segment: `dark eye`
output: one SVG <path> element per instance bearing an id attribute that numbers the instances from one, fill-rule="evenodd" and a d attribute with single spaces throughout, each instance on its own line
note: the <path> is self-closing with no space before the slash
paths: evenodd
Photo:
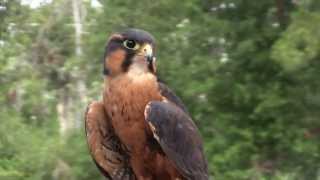
<path id="1" fill-rule="evenodd" d="M 140 47 L 139 46 L 134 40 L 125 40 L 123 43 L 124 46 L 129 49 L 136 50 Z"/>

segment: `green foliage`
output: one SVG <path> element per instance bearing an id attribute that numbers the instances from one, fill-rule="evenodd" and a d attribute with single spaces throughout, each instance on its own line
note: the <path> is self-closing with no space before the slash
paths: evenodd
<path id="1" fill-rule="evenodd" d="M 20 5 L 19 1 L 0 1 L 0 6 L 6 6 L 6 11 L 0 10 L 0 95 L 0 179 L 67 179 L 76 180 L 103 179 L 91 159 L 87 147 L 82 124 L 67 136 L 62 136 L 59 132 L 59 122 L 58 105 L 65 100 L 64 93 L 68 92 L 74 103 L 69 110 L 74 114 L 82 112 L 85 107 L 79 110 L 79 97 L 74 93 L 77 88 L 77 79 L 81 76 L 88 87 L 88 99 L 97 99 L 101 92 L 103 51 L 108 36 L 112 32 L 129 27 L 141 28 L 151 32 L 157 40 L 158 74 L 183 99 L 200 130 L 203 137 L 211 175 L 220 180 L 258 179 L 265 180 L 319 179 L 320 163 L 320 123 L 319 119 L 320 97 L 320 48 L 319 39 L 320 5 L 317 0 L 286 1 L 212 0 L 195 1 L 161 0 L 153 2 L 148 0 L 132 1 L 118 0 L 100 1 L 103 5 L 100 9 L 90 7 L 86 0 L 83 5 L 87 12 L 84 21 L 83 47 L 84 55 L 78 58 L 74 53 L 74 33 L 71 6 L 71 1 L 58 1 L 33 9 Z M 283 3 L 283 10 L 278 6 Z"/>
<path id="2" fill-rule="evenodd" d="M 56 156 L 56 148 L 57 137 L 53 137 L 47 132 L 43 130 L 33 127 L 27 125 L 22 122 L 22 120 L 16 112 L 8 110 L 6 111 L 2 110 L 0 117 L 2 121 L 0 129 L 0 150 L 1 154 L 0 165 L 0 179 L 45 179 L 51 176 L 51 172 L 54 168 Z"/>
<path id="3" fill-rule="evenodd" d="M 319 13 L 305 12 L 307 11 L 302 11 L 293 15 L 293 22 L 283 34 L 283 37 L 278 40 L 274 47 L 274 51 L 272 57 L 288 70 L 293 70 L 302 66 L 306 66 L 310 65 L 310 61 L 312 61 L 318 57 L 320 49 L 320 45 L 319 38 L 320 40 L 319 25 L 320 17 Z"/>

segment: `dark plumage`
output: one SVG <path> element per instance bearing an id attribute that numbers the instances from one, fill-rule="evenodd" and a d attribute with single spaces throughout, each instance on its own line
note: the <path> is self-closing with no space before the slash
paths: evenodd
<path id="1" fill-rule="evenodd" d="M 124 40 L 134 40 L 138 43 L 148 43 L 152 45 L 153 51 L 155 50 L 155 41 L 152 35 L 149 33 L 145 31 L 137 29 L 129 29 L 121 33 L 117 33 L 110 37 L 108 44 L 107 44 L 104 56 L 104 63 L 107 56 L 111 53 L 118 49 L 122 49 L 127 52 L 126 53 L 125 61 L 123 62 L 122 66 L 126 71 L 126 68 L 131 64 L 130 60 L 135 53 L 135 52 L 131 50 L 124 47 L 123 48 L 123 44 L 122 44 Z M 110 70 L 104 66 L 104 67 L 103 71 L 105 75 L 108 75 Z"/>
<path id="2" fill-rule="evenodd" d="M 89 105 L 86 115 L 86 130 L 88 143 L 91 154 L 99 169 L 103 172 L 105 176 L 114 179 L 137 179 L 146 180 L 157 179 L 161 180 L 165 179 L 172 180 L 179 179 L 204 180 L 208 180 L 207 163 L 203 152 L 202 141 L 197 128 L 191 119 L 185 107 L 181 101 L 165 84 L 158 82 L 156 74 L 156 60 L 154 55 L 155 47 L 154 38 L 146 31 L 135 29 L 130 29 L 121 33 L 116 33 L 111 36 L 107 44 L 104 62 L 105 81 L 102 102 L 95 102 Z"/>

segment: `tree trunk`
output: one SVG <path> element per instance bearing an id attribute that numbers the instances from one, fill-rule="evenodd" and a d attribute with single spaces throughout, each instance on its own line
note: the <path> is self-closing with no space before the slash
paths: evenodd
<path id="1" fill-rule="evenodd" d="M 285 0 L 276 0 L 277 12 L 277 16 L 278 22 L 281 28 L 284 28 L 286 25 L 286 21 L 287 21 L 285 13 Z"/>
<path id="2" fill-rule="evenodd" d="M 74 24 L 75 38 L 75 55 L 78 60 L 81 60 L 83 54 L 82 47 L 82 39 L 83 27 L 84 11 L 82 3 L 82 0 L 72 0 L 72 7 Z M 75 112 L 75 127 L 77 128 L 81 127 L 82 119 L 85 108 L 86 103 L 88 102 L 87 97 L 87 90 L 85 82 L 85 79 L 83 75 L 86 72 L 82 72 L 82 70 L 78 68 L 75 74 L 75 77 L 78 97 L 80 98 L 79 106 L 79 110 Z"/>

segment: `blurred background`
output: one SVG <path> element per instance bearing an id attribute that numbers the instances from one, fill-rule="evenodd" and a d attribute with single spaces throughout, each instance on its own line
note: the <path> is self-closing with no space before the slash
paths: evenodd
<path id="1" fill-rule="evenodd" d="M 101 98 L 102 84 L 102 58 L 107 37 L 113 32 L 129 27 L 143 28 L 156 36 L 158 48 L 157 54 L 159 76 L 183 99 L 200 130 L 205 142 L 205 151 L 209 162 L 211 175 L 217 180 L 320 180 L 320 4 L 320 0 L 264 0 L 260 1 L 246 0 L 142 0 L 136 1 L 116 0 L 0 0 L 0 180 L 84 180 L 103 179 L 92 161 L 88 151 L 84 134 L 84 112 L 88 102 Z"/>

